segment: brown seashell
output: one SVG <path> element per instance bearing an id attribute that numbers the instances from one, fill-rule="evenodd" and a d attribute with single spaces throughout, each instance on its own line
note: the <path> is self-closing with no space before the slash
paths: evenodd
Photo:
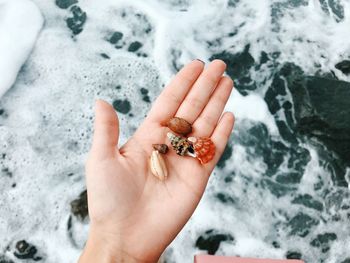
<path id="1" fill-rule="evenodd" d="M 215 151 L 216 149 L 215 145 L 210 138 L 204 137 L 199 137 L 201 138 L 197 138 L 196 142 L 193 145 L 196 157 L 201 163 L 202 164 L 208 163 L 208 162 L 212 160 L 215 155 Z"/>
<path id="2" fill-rule="evenodd" d="M 152 144 L 154 150 L 158 150 L 160 153 L 165 154 L 168 152 L 168 146 L 165 144 Z"/>
<path id="3" fill-rule="evenodd" d="M 185 136 L 190 133 L 192 132 L 192 126 L 189 122 L 184 119 L 177 117 L 173 117 L 167 124 L 167 126 L 174 132 L 181 135 Z"/>
<path id="4" fill-rule="evenodd" d="M 170 140 L 172 146 L 176 153 L 181 156 L 185 156 L 186 155 L 194 157 L 194 151 L 192 143 L 190 143 L 187 139 L 173 134 L 169 132 L 168 131 L 167 135 Z"/>

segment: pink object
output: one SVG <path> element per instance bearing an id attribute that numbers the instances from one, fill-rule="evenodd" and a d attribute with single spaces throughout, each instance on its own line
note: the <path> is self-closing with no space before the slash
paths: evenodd
<path id="1" fill-rule="evenodd" d="M 196 255 L 194 261 L 194 263 L 304 263 L 303 261 L 299 260 L 286 260 L 266 259 L 256 259 L 250 258 L 230 257 L 219 256 L 201 255 Z"/>

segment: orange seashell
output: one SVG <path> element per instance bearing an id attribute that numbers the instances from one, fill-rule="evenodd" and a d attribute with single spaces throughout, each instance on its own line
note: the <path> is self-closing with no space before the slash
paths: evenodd
<path id="1" fill-rule="evenodd" d="M 215 149 L 216 149 L 215 145 L 210 138 L 204 137 L 199 137 L 201 138 L 197 138 L 196 142 L 193 145 L 196 157 L 201 163 L 202 164 L 208 163 L 208 162 L 212 160 L 215 155 Z"/>

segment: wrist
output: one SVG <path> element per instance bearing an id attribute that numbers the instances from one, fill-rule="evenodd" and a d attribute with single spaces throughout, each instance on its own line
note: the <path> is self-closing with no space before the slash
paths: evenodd
<path id="1" fill-rule="evenodd" d="M 114 245 L 112 246 L 103 236 L 94 234 L 90 232 L 89 236 L 82 254 L 79 259 L 78 263 L 93 263 L 97 262 L 102 263 L 116 263 L 127 262 L 134 263 L 139 262 L 127 254 L 118 246 Z"/>
<path id="2" fill-rule="evenodd" d="M 124 262 L 129 263 L 156 263 L 159 259 L 150 259 L 146 257 L 139 257 L 141 256 L 131 254 L 121 238 L 117 238 L 115 235 L 111 236 L 111 235 L 98 232 L 90 228 L 89 236 L 82 254 L 79 259 L 78 263 L 97 263 L 95 262 L 104 263 L 120 263 Z"/>

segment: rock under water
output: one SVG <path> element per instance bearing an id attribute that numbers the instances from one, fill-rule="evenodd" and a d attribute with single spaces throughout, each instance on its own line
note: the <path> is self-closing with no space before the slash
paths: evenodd
<path id="1" fill-rule="evenodd" d="M 247 45 L 243 51 L 239 53 L 235 54 L 230 53 L 226 51 L 219 53 L 215 54 L 211 56 L 210 60 L 219 59 L 223 60 L 227 65 L 227 74 L 234 80 L 235 84 L 235 88 L 237 88 L 243 95 L 247 95 L 249 91 L 256 90 L 256 84 L 250 75 L 250 71 L 253 67 L 255 63 L 254 59 L 249 52 L 249 45 Z"/>
<path id="2" fill-rule="evenodd" d="M 307 75 L 300 67 L 292 63 L 284 63 L 274 76 L 271 85 L 265 95 L 265 99 L 271 112 L 275 116 L 279 130 L 284 139 L 294 144 L 298 144 L 298 141 L 303 140 L 303 136 L 316 139 L 321 144 L 316 146 L 323 155 L 327 155 L 334 174 L 334 180 L 337 185 L 347 186 L 348 184 L 345 178 L 346 168 L 350 163 L 350 109 L 348 106 L 348 101 L 350 97 L 350 83 L 333 78 L 329 78 L 329 74 L 324 77 Z M 324 146 L 329 151 L 335 153 L 334 157 L 329 153 L 324 153 Z"/>
<path id="3" fill-rule="evenodd" d="M 350 97 L 350 83 L 348 82 L 325 78 L 311 76 L 307 76 L 301 78 L 289 88 L 293 97 L 296 123 L 295 129 L 301 133 L 316 138 L 326 145 L 327 149 L 334 151 L 343 162 L 345 166 L 350 166 L 350 109 L 349 105 Z"/>
<path id="4" fill-rule="evenodd" d="M 71 209 L 72 214 L 78 218 L 83 221 L 88 215 L 88 207 L 87 190 L 84 190 L 79 196 L 78 198 L 74 200 L 70 203 Z"/>
<path id="5" fill-rule="evenodd" d="M 17 242 L 15 247 L 14 256 L 19 259 L 31 259 L 35 261 L 39 261 L 43 259 L 41 258 L 43 257 L 37 256 L 37 248 L 33 245 L 24 240 L 22 240 Z"/>
<path id="6" fill-rule="evenodd" d="M 335 65 L 335 68 L 339 69 L 341 71 L 345 74 L 350 74 L 350 60 L 344 60 L 340 62 Z"/>
<path id="7" fill-rule="evenodd" d="M 230 242 L 234 242 L 234 238 L 229 234 L 225 234 L 221 233 L 218 231 L 212 229 L 207 231 L 197 239 L 196 243 L 196 247 L 197 247 L 202 250 L 207 250 L 209 255 L 214 255 L 219 248 L 221 242 L 226 242 L 224 241 Z"/>

